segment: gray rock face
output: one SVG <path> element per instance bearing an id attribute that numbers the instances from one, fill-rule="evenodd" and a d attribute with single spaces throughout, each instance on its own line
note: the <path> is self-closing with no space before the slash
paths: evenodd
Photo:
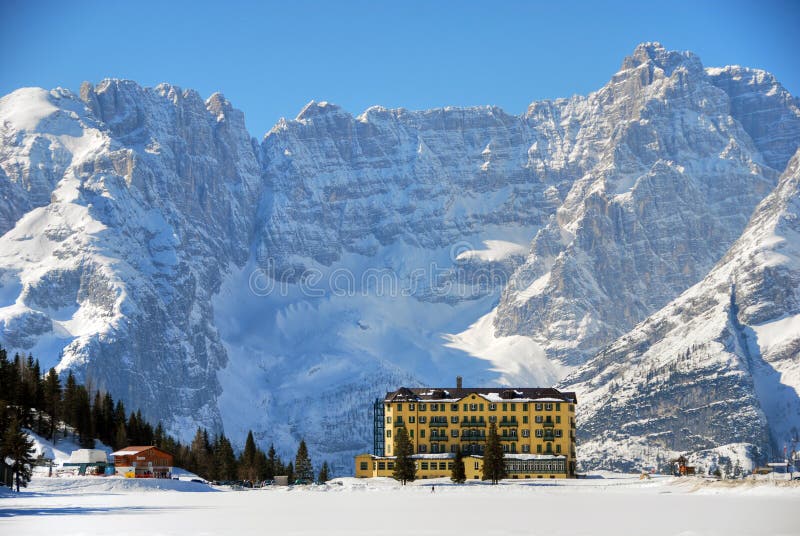
<path id="1" fill-rule="evenodd" d="M 564 152 L 593 157 L 584 159 L 578 177 L 557 213 L 533 241 L 528 261 L 519 267 L 503 294 L 495 323 L 499 334 L 525 334 L 541 342 L 551 356 L 574 365 L 583 361 L 701 279 L 741 233 L 753 209 L 775 183 L 777 172 L 768 166 L 783 164 L 789 144 L 797 147 L 800 114 L 790 98 L 775 81 L 752 89 L 751 79 L 771 79 L 764 73 L 721 79 L 726 70 L 715 70 L 716 79 L 706 75 L 698 58 L 689 53 L 669 52 L 657 45 L 641 45 L 607 86 L 574 105 L 573 117 L 560 122 L 573 125 L 574 143 Z M 759 119 L 780 125 L 786 136 L 770 137 L 757 126 Z M 771 96 L 746 98 L 745 87 Z M 746 108 L 757 118 L 740 124 L 736 116 L 745 117 Z"/>
<path id="2" fill-rule="evenodd" d="M 608 347 L 564 380 L 563 385 L 584 394 L 579 422 L 580 455 L 587 467 L 632 468 L 643 465 L 654 465 L 678 454 L 716 448 L 752 461 L 778 458 L 800 429 L 799 367 L 800 359 L 800 301 L 798 297 L 800 281 L 800 151 L 792 159 L 774 191 L 759 204 L 743 234 L 704 279 Z"/>
<path id="3" fill-rule="evenodd" d="M 439 383 L 461 372 L 480 384 L 512 377 L 534 384 L 583 364 L 606 378 L 636 353 L 617 339 L 708 275 L 745 229 L 754 208 L 769 194 L 800 141 L 798 103 L 766 72 L 742 68 L 706 69 L 694 54 L 671 52 L 653 43 L 639 46 L 605 87 L 587 96 L 532 103 L 525 114 L 515 117 L 493 107 L 412 111 L 373 107 L 356 117 L 329 103 L 312 102 L 293 120 L 282 120 L 258 143 L 247 135 L 243 115 L 217 93 L 208 99 L 166 84 L 145 89 L 130 81 L 108 80 L 80 91 L 23 89 L 0 99 L 0 321 L 0 343 L 75 371 L 188 438 L 199 424 L 243 440 L 248 428 L 287 451 L 304 435 L 314 454 L 339 463 L 339 471 L 350 471 L 351 455 L 372 443 L 367 399 L 399 384 Z M 739 312 L 718 325 L 723 348 L 747 347 L 747 327 L 794 308 L 794 275 L 766 264 L 761 281 L 739 281 L 734 299 Z M 774 428 L 758 408 L 764 391 L 744 360 L 719 385 L 719 395 L 740 401 L 724 410 L 740 418 L 748 445 L 762 445 Z M 587 439 L 625 423 L 629 438 L 644 437 L 650 425 L 627 421 L 631 409 L 656 398 L 641 385 L 618 409 L 581 420 Z M 579 371 L 571 381 L 591 406 L 608 393 Z M 701 358 L 686 359 L 669 372 L 702 379 L 714 373 Z M 353 274 L 353 292 L 309 289 L 308 284 Z M 735 437 L 732 428 L 709 441 L 674 438 L 671 448 L 703 448 Z M 414 283 L 412 290 L 380 295 L 375 289 L 387 273 L 390 285 Z M 468 354 L 447 343 L 445 335 L 465 333 L 471 329 Z M 761 354 L 793 360 L 793 341 Z M 699 338 L 690 355 L 718 351 Z M 689 399 L 699 407 L 711 394 L 697 391 Z M 674 431 L 677 418 L 653 410 Z M 259 285 L 277 285 L 279 292 L 261 296 Z M 313 435 L 320 430 L 349 430 L 344 435 Z M 705 430 L 692 424 L 687 435 L 699 438 Z M 647 339 L 670 332 L 664 325 Z"/>

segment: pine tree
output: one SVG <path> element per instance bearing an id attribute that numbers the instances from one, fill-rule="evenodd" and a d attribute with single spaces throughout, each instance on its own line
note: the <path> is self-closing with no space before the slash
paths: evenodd
<path id="1" fill-rule="evenodd" d="M 57 424 L 62 412 L 61 389 L 61 382 L 54 368 L 51 368 L 45 379 L 44 386 L 44 411 L 49 414 L 49 428 L 46 435 L 54 442 L 57 428 Z"/>
<path id="2" fill-rule="evenodd" d="M 128 440 L 126 429 L 124 422 L 118 424 L 113 443 L 113 449 L 117 450 L 121 449 L 129 445 Z"/>
<path id="3" fill-rule="evenodd" d="M 257 456 L 258 452 L 254 439 L 252 431 L 249 431 L 246 439 L 245 446 L 239 460 L 239 475 L 240 479 L 247 480 L 254 482 L 258 479 Z"/>
<path id="4" fill-rule="evenodd" d="M 78 386 L 76 390 L 76 413 L 77 419 L 76 426 L 79 436 L 79 443 L 82 448 L 94 448 L 94 440 L 92 432 L 92 425 L 91 408 L 88 391 L 82 386 Z"/>
<path id="5" fill-rule="evenodd" d="M 309 456 L 305 441 L 301 439 L 295 459 L 294 470 L 296 479 L 302 481 L 302 483 L 310 483 L 314 479 L 312 463 Z"/>
<path id="6" fill-rule="evenodd" d="M 329 468 L 327 462 L 324 462 L 321 469 L 320 469 L 317 481 L 319 484 L 323 484 L 327 482 L 330 478 L 329 477 Z"/>
<path id="7" fill-rule="evenodd" d="M 63 395 L 63 417 L 65 425 L 64 432 L 65 437 L 67 434 L 66 425 L 74 427 L 77 422 L 77 383 L 71 370 L 70 369 L 66 382 Z"/>
<path id="8" fill-rule="evenodd" d="M 14 475 L 17 491 L 20 492 L 20 486 L 26 487 L 31 478 L 33 465 L 34 445 L 33 439 L 29 437 L 22 429 L 19 422 L 15 417 L 3 435 L 2 446 L 0 452 L 3 458 L 11 459 L 11 470 Z"/>
<path id="9" fill-rule="evenodd" d="M 484 452 L 483 463 L 483 480 L 490 480 L 492 484 L 496 484 L 502 479 L 506 477 L 504 458 L 504 453 L 497 432 L 495 423 L 490 423 L 490 427 Z"/>
<path id="10" fill-rule="evenodd" d="M 270 480 L 274 480 L 275 475 L 278 473 L 278 468 L 280 461 L 278 460 L 274 445 L 270 445 L 270 447 L 267 455 L 265 479 Z"/>
<path id="11" fill-rule="evenodd" d="M 237 473 L 236 458 L 231 444 L 224 434 L 220 434 L 215 440 L 213 452 L 213 462 L 219 474 L 218 475 L 221 480 L 232 480 L 236 478 Z"/>
<path id="12" fill-rule="evenodd" d="M 456 453 L 451 474 L 451 480 L 456 483 L 464 483 L 466 480 L 466 471 L 465 466 L 463 452 L 459 449 Z"/>
<path id="13" fill-rule="evenodd" d="M 404 426 L 397 429 L 394 442 L 394 452 L 396 456 L 395 464 L 393 472 L 393 477 L 404 485 L 408 482 L 414 481 L 416 477 L 416 469 L 415 462 L 413 458 L 414 450 L 414 446 Z"/>

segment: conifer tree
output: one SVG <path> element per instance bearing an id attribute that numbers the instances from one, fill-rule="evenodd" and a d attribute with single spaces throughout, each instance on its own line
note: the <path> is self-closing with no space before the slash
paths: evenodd
<path id="1" fill-rule="evenodd" d="M 308 483 L 313 482 L 314 476 L 312 463 L 310 459 L 305 441 L 301 439 L 295 459 L 294 470 L 296 479 Z"/>
<path id="2" fill-rule="evenodd" d="M 236 478 L 237 473 L 236 458 L 231 444 L 224 434 L 220 434 L 215 440 L 213 452 L 214 465 L 218 473 L 219 478 L 223 480 L 232 480 Z"/>
<path id="3" fill-rule="evenodd" d="M 451 474 L 451 480 L 456 483 L 464 483 L 466 480 L 466 471 L 465 466 L 463 452 L 459 449 L 456 454 L 453 464 L 453 468 Z"/>
<path id="4" fill-rule="evenodd" d="M 239 460 L 239 477 L 244 480 L 255 482 L 258 478 L 257 458 L 258 450 L 255 443 L 252 431 L 249 431 L 246 439 L 245 446 Z"/>
<path id="5" fill-rule="evenodd" d="M 14 476 L 17 492 L 21 491 L 19 486 L 26 487 L 31 478 L 32 473 L 34 449 L 34 442 L 22 429 L 18 420 L 14 418 L 5 432 L 2 439 L 2 446 L 0 446 L 0 453 L 4 459 L 11 459 L 11 470 Z"/>
<path id="6" fill-rule="evenodd" d="M 75 427 L 77 420 L 77 383 L 71 370 L 70 369 L 66 382 L 63 395 L 63 416 L 65 425 L 64 432 L 65 438 L 67 434 L 67 425 Z"/>
<path id="7" fill-rule="evenodd" d="M 492 484 L 496 484 L 502 479 L 506 477 L 503 449 L 498 436 L 495 423 L 490 423 L 490 426 L 484 453 L 483 462 L 483 480 L 490 480 Z"/>
<path id="8" fill-rule="evenodd" d="M 414 450 L 413 442 L 410 439 L 407 430 L 403 426 L 397 429 L 394 444 L 394 452 L 396 456 L 395 464 L 393 472 L 393 477 L 404 485 L 408 482 L 414 481 L 416 477 L 416 469 L 415 462 L 413 458 Z"/>
<path id="9" fill-rule="evenodd" d="M 267 454 L 266 465 L 265 479 L 269 480 L 273 480 L 275 476 L 278 472 L 278 467 L 280 463 L 273 445 L 271 444 Z"/>
<path id="10" fill-rule="evenodd" d="M 317 482 L 320 484 L 324 484 L 330 479 L 329 474 L 329 468 L 327 462 L 324 462 L 319 472 Z"/>
<path id="11" fill-rule="evenodd" d="M 117 429 L 114 437 L 113 446 L 114 449 L 117 450 L 121 449 L 129 445 L 128 440 L 126 428 L 124 422 L 122 422 L 117 425 Z"/>
<path id="12" fill-rule="evenodd" d="M 49 414 L 49 428 L 46 435 L 51 441 L 55 442 L 55 435 L 57 428 L 57 424 L 62 412 L 61 389 L 61 383 L 59 377 L 54 368 L 51 368 L 46 376 L 44 384 L 44 411 Z"/>

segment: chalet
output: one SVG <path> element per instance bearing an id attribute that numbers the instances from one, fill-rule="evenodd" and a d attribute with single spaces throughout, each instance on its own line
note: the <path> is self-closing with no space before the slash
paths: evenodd
<path id="1" fill-rule="evenodd" d="M 170 478 L 173 466 L 173 456 L 155 446 L 129 446 L 111 454 L 114 459 L 114 465 L 117 473 L 132 478 Z"/>

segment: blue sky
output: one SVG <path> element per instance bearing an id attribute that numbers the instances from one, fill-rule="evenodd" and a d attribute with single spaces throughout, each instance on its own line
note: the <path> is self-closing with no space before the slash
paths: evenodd
<path id="1" fill-rule="evenodd" d="M 521 113 L 532 100 L 589 93 L 604 84 L 640 41 L 660 41 L 669 49 L 695 51 L 708 67 L 734 63 L 771 70 L 794 95 L 800 95 L 800 2 L 791 0 L 622 2 L 412 1 L 323 1 L 285 0 L 281 2 L 178 0 L 100 1 L 0 0 L 0 95 L 23 86 L 78 88 L 83 80 L 97 82 L 107 77 L 130 78 L 147 87 L 165 81 L 209 95 L 218 90 L 245 112 L 249 130 L 259 138 L 282 116 L 294 117 L 309 99 L 334 101 L 355 114 L 373 104 L 417 109 L 448 105 L 498 105 L 512 113 Z"/>

